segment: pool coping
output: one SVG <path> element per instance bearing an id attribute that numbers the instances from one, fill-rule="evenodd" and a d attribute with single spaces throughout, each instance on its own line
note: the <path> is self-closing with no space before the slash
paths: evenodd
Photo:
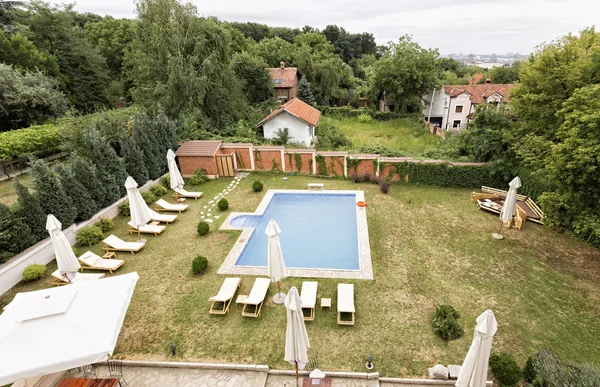
<path id="1" fill-rule="evenodd" d="M 237 227 L 230 224 L 233 219 L 241 215 L 263 215 L 275 193 L 312 194 L 336 195 L 345 194 L 354 194 L 357 201 L 365 201 L 363 190 L 325 190 L 321 191 L 309 190 L 268 190 L 258 206 L 255 212 L 231 212 L 218 230 L 242 231 L 217 273 L 224 274 L 267 276 L 267 267 L 247 266 L 239 266 L 235 265 L 255 227 Z M 357 230 L 358 238 L 359 270 L 335 269 L 301 268 L 286 268 L 287 276 L 292 277 L 321 278 L 355 279 L 373 280 L 373 273 L 366 211 L 366 207 L 356 207 Z"/>

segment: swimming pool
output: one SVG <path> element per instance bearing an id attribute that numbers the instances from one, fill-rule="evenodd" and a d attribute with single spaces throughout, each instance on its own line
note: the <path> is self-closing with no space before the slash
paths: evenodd
<path id="1" fill-rule="evenodd" d="M 364 200 L 364 191 L 325 191 L 317 193 L 308 191 L 290 190 L 268 190 L 255 213 L 231 213 L 222 226 L 221 230 L 243 230 L 242 234 L 231 251 L 218 273 L 227 274 L 266 274 L 267 258 L 267 236 L 264 231 L 270 219 L 274 219 L 281 229 L 280 240 L 285 263 L 290 276 L 341 278 L 372 278 L 372 274 L 366 217 L 366 209 L 357 207 L 356 202 Z"/>

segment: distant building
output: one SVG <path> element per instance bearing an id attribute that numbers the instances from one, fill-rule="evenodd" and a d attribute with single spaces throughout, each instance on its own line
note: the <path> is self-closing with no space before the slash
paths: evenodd
<path id="1" fill-rule="evenodd" d="M 311 145 L 315 136 L 315 129 L 318 123 L 321 112 L 297 98 L 292 99 L 280 106 L 256 125 L 263 128 L 264 137 L 271 139 L 276 138 L 278 130 L 288 129 L 291 142 L 297 143 L 301 143 L 307 146 Z"/>
<path id="2" fill-rule="evenodd" d="M 476 106 L 480 104 L 494 104 L 496 105 L 510 102 L 509 91 L 515 84 L 491 84 L 488 79 L 485 84 L 455 85 L 446 85 L 439 89 L 435 89 L 430 93 L 424 96 L 424 100 L 428 102 L 423 109 L 423 114 L 426 120 L 444 130 L 448 130 L 459 131 L 467 127 L 468 122 L 471 120 Z"/>
<path id="3" fill-rule="evenodd" d="M 280 99 L 287 101 L 291 100 L 293 98 L 297 97 L 297 91 L 299 79 L 297 68 L 285 68 L 285 62 L 282 61 L 279 68 L 269 68 L 268 70 L 272 80 L 276 96 Z"/>

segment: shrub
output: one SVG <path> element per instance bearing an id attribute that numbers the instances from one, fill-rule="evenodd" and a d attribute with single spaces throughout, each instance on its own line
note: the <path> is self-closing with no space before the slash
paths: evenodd
<path id="1" fill-rule="evenodd" d="M 194 274 L 202 274 L 206 269 L 208 265 L 208 261 L 206 257 L 202 256 L 198 256 L 193 260 L 192 265 L 192 270 Z"/>
<path id="2" fill-rule="evenodd" d="M 387 181 L 383 179 L 379 179 L 379 181 L 380 191 L 385 194 L 387 194 L 388 193 L 391 186 L 391 182 Z"/>
<path id="3" fill-rule="evenodd" d="M 367 183 L 371 182 L 372 176 L 371 174 L 367 172 L 368 173 L 364 173 L 361 178 L 360 177 L 361 182 Z"/>
<path id="4" fill-rule="evenodd" d="M 113 221 L 112 220 L 108 218 L 102 217 L 96 225 L 96 227 L 98 227 L 103 231 L 101 232 L 105 232 L 113 230 L 115 226 Z"/>
<path id="5" fill-rule="evenodd" d="M 189 184 L 192 185 L 199 185 L 207 181 L 207 177 L 204 169 L 200 168 L 199 168 L 195 170 L 194 174 L 190 180 L 189 179 Z"/>
<path id="6" fill-rule="evenodd" d="M 535 370 L 532 357 L 528 357 L 525 366 L 523 370 L 523 379 L 528 383 L 533 383 L 536 377 L 536 370 Z"/>
<path id="7" fill-rule="evenodd" d="M 459 313 L 450 305 L 438 305 L 432 319 L 432 325 L 433 331 L 443 339 L 447 341 L 459 338 L 464 335 L 464 331 L 458 320 L 460 317 Z"/>
<path id="8" fill-rule="evenodd" d="M 150 192 L 157 197 L 159 197 L 165 195 L 168 191 L 169 190 L 162 185 L 156 184 L 158 185 L 155 185 L 150 188 Z"/>
<path id="9" fill-rule="evenodd" d="M 522 371 L 521 369 L 511 355 L 504 353 L 495 353 L 490 356 L 489 363 L 492 373 L 502 387 L 503 386 L 511 387 L 517 385 L 521 379 L 522 375 Z"/>
<path id="10" fill-rule="evenodd" d="M 252 188 L 254 192 L 259 192 L 263 190 L 263 184 L 261 181 L 257 180 L 255 180 L 252 185 Z"/>
<path id="11" fill-rule="evenodd" d="M 359 122 L 364 123 L 368 123 L 372 121 L 372 117 L 369 114 L 365 113 L 361 113 L 363 114 L 359 114 L 358 117 L 357 116 Z"/>
<path id="12" fill-rule="evenodd" d="M 227 210 L 229 206 L 228 201 L 224 198 L 223 198 L 219 200 L 217 204 L 218 208 L 222 211 Z"/>
<path id="13" fill-rule="evenodd" d="M 101 228 L 97 226 L 88 226 L 82 228 L 78 233 L 76 239 L 77 243 L 81 246 L 90 246 L 95 244 L 99 242 L 103 239 L 103 233 Z"/>
<path id="14" fill-rule="evenodd" d="M 379 184 L 379 178 L 377 176 L 374 175 L 370 176 L 368 183 L 369 182 L 373 184 Z"/>
<path id="15" fill-rule="evenodd" d="M 166 189 L 170 189 L 171 188 L 170 183 L 170 176 L 168 175 L 163 177 L 160 180 L 160 184 L 166 188 Z"/>
<path id="16" fill-rule="evenodd" d="M 156 201 L 156 196 L 150 191 L 146 191 L 141 194 L 142 198 L 144 199 L 145 203 L 149 205 Z"/>
<path id="17" fill-rule="evenodd" d="M 537 387 L 552 387 L 575 386 L 600 386 L 600 370 L 589 364 L 580 364 L 569 361 L 562 361 L 551 349 L 542 349 L 532 358 L 532 366 L 534 373 L 533 385 Z"/>
<path id="18" fill-rule="evenodd" d="M 37 280 L 41 278 L 45 275 L 46 271 L 46 266 L 41 264 L 32 264 L 27 266 L 24 270 L 22 275 L 22 279 L 24 282 L 28 282 Z"/>
<path id="19" fill-rule="evenodd" d="M 118 205 L 119 213 L 120 215 L 125 216 L 130 216 L 130 205 L 128 201 L 125 201 Z"/>
<path id="20" fill-rule="evenodd" d="M 200 221 L 197 226 L 197 232 L 201 235 L 205 235 L 209 232 L 210 228 L 209 224 L 208 223 L 204 221 Z"/>

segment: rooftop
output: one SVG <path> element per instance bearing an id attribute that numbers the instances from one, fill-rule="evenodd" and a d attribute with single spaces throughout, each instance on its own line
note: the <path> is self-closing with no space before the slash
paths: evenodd
<path id="1" fill-rule="evenodd" d="M 269 68 L 268 70 L 273 82 L 274 88 L 291 88 L 297 85 L 297 68 L 287 68 L 282 65 L 284 67 L 274 68 Z"/>
<path id="2" fill-rule="evenodd" d="M 303 121 L 312 126 L 317 126 L 320 116 L 321 112 L 315 108 L 307 104 L 301 100 L 297 98 L 292 98 L 291 100 L 280 106 L 261 121 L 257 126 L 261 126 L 266 122 L 283 112 L 286 112 L 298 118 Z"/>
<path id="3" fill-rule="evenodd" d="M 221 145 L 221 141 L 215 140 L 210 141 L 198 140 L 194 140 L 192 141 L 187 141 L 181 144 L 179 148 L 176 152 L 176 156 L 212 156 L 216 154 Z"/>
<path id="4" fill-rule="evenodd" d="M 516 85 L 512 84 L 498 84 L 484 83 L 486 84 L 464 85 L 448 85 L 444 86 L 444 92 L 451 97 L 455 97 L 465 92 L 471 95 L 471 101 L 474 103 L 484 103 L 486 98 L 495 93 L 496 93 L 502 96 L 504 102 L 510 102 L 509 91 Z"/>

